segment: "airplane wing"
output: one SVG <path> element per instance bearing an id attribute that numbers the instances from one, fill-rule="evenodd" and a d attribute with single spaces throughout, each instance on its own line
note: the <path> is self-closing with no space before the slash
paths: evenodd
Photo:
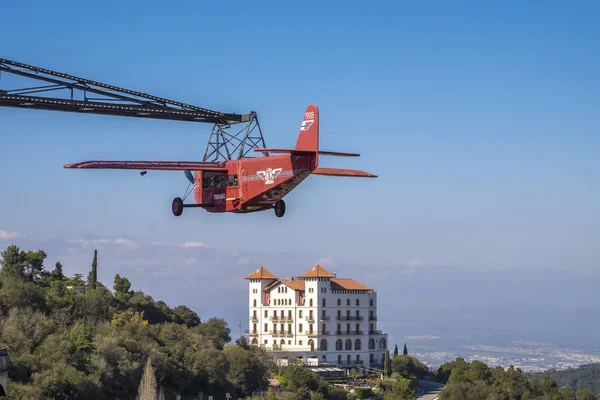
<path id="1" fill-rule="evenodd" d="M 85 161 L 66 165 L 63 168 L 74 169 L 122 169 L 145 170 L 176 170 L 180 171 L 193 170 L 216 171 L 227 171 L 224 162 L 170 161 Z"/>
<path id="2" fill-rule="evenodd" d="M 255 148 L 254 151 L 257 152 L 285 153 L 288 154 L 293 153 L 304 154 L 308 154 L 315 153 L 315 151 L 308 150 L 286 149 L 262 148 Z M 329 156 L 352 157 L 359 157 L 361 154 L 354 153 L 325 151 L 318 150 L 317 154 L 320 155 Z"/>
<path id="3" fill-rule="evenodd" d="M 362 177 L 375 178 L 379 176 L 364 171 L 349 169 L 329 168 L 325 168 L 317 167 L 311 174 L 320 175 L 334 176 L 355 177 Z"/>

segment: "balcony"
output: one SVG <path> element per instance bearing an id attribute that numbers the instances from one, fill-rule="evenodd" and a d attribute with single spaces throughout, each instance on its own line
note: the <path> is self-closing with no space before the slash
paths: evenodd
<path id="1" fill-rule="evenodd" d="M 269 320 L 276 322 L 280 320 L 280 317 L 278 316 L 272 316 L 268 318 L 271 319 Z"/>
<path id="2" fill-rule="evenodd" d="M 329 331 L 310 331 L 306 333 L 309 337 L 320 336 L 324 335 L 328 335 L 330 334 Z"/>
<path id="3" fill-rule="evenodd" d="M 254 322 L 258 322 L 258 316 L 250 316 L 249 319 Z"/>
<path id="4" fill-rule="evenodd" d="M 347 330 L 343 331 L 336 331 L 336 335 L 363 335 L 363 331 L 361 330 Z"/>
<path id="5" fill-rule="evenodd" d="M 351 361 L 346 360 L 339 363 L 343 366 L 356 365 L 363 365 L 364 363 L 364 361 L 362 360 L 349 360 Z"/>
<path id="6" fill-rule="evenodd" d="M 256 336 L 258 335 L 258 331 L 256 330 L 246 330 L 245 333 L 251 336 Z"/>
<path id="7" fill-rule="evenodd" d="M 311 323 L 314 323 L 315 321 L 315 320 L 314 316 L 309 316 L 311 315 L 304 317 L 305 320 Z"/>
<path id="8" fill-rule="evenodd" d="M 337 321 L 363 321 L 365 317 L 361 316 L 338 316 L 337 319 Z"/>
<path id="9" fill-rule="evenodd" d="M 377 321 L 378 319 L 378 317 L 376 316 L 370 316 L 369 319 L 369 321 Z"/>
<path id="10" fill-rule="evenodd" d="M 320 321 L 329 321 L 330 319 L 330 317 L 328 316 L 323 315 L 320 317 Z"/>
<path id="11" fill-rule="evenodd" d="M 369 335 L 379 335 L 383 333 L 382 330 L 370 330 L 369 333 Z"/>

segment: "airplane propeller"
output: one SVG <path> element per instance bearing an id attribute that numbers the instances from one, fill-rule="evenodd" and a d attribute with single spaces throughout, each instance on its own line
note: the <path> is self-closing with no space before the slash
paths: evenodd
<path id="1" fill-rule="evenodd" d="M 194 178 L 191 171 L 187 170 L 185 170 L 184 173 L 186 177 L 191 184 L 193 184 L 195 183 Z"/>

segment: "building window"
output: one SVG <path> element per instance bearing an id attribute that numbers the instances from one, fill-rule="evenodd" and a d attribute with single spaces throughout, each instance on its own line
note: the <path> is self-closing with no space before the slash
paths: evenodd
<path id="1" fill-rule="evenodd" d="M 374 350 L 375 348 L 375 340 L 372 338 L 370 338 L 369 341 L 368 347 L 369 345 L 369 350 Z"/>
<path id="2" fill-rule="evenodd" d="M 299 318 L 302 318 L 303 312 L 301 309 L 299 312 Z"/>
<path id="3" fill-rule="evenodd" d="M 350 306 L 350 299 L 347 299 L 347 306 Z"/>
<path id="4" fill-rule="evenodd" d="M 374 304 L 374 303 L 373 299 L 370 299 L 370 306 L 373 306 Z"/>
<path id="5" fill-rule="evenodd" d="M 253 307 L 256 307 L 257 305 L 257 301 L 255 298 L 253 301 Z"/>
<path id="6" fill-rule="evenodd" d="M 327 351 L 327 341 L 326 339 L 322 339 L 320 345 L 321 349 L 319 350 L 323 351 Z"/>
<path id="7" fill-rule="evenodd" d="M 301 324 L 299 324 L 299 332 L 302 332 L 303 330 L 303 325 Z"/>
<path id="8" fill-rule="evenodd" d="M 337 301 L 337 305 L 340 306 L 341 306 L 341 299 L 338 298 Z"/>
<path id="9" fill-rule="evenodd" d="M 347 339 L 345 343 L 345 350 L 352 350 L 352 343 L 351 339 Z"/>
<path id="10" fill-rule="evenodd" d="M 336 342 L 336 351 L 342 351 L 343 349 L 343 343 L 341 339 L 338 339 Z"/>
<path id="11" fill-rule="evenodd" d="M 301 339 L 299 342 L 299 345 L 303 345 L 303 341 Z"/>
<path id="12" fill-rule="evenodd" d="M 360 304 L 360 302 L 358 298 L 356 300 L 356 306 L 359 306 Z"/>
<path id="13" fill-rule="evenodd" d="M 380 349 L 386 349 L 386 342 L 384 338 L 381 338 L 380 341 Z"/>
<path id="14" fill-rule="evenodd" d="M 268 331 L 268 324 L 265 323 L 264 326 L 264 330 L 266 334 Z"/>
<path id="15" fill-rule="evenodd" d="M 310 299 L 309 302 L 309 306 L 312 307 L 313 305 L 313 299 Z"/>
<path id="16" fill-rule="evenodd" d="M 340 355 L 338 355 L 338 362 L 337 360 L 338 364 L 342 364 L 342 356 Z"/>
<path id="17" fill-rule="evenodd" d="M 322 300 L 322 307 L 326 307 L 326 300 L 324 297 Z"/>
<path id="18" fill-rule="evenodd" d="M 257 312 L 255 309 L 253 312 L 253 317 L 257 318 L 255 317 L 257 317 Z"/>
<path id="19" fill-rule="evenodd" d="M 361 341 L 360 339 L 356 339 L 355 341 L 354 348 L 356 350 L 361 350 Z"/>
<path id="20" fill-rule="evenodd" d="M 372 352 L 370 355 L 370 364 L 374 364 L 374 355 Z"/>

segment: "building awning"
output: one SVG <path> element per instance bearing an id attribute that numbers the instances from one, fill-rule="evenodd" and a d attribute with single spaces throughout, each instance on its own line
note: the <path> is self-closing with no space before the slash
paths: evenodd
<path id="1" fill-rule="evenodd" d="M 321 368 L 309 368 L 313 371 L 316 372 L 344 372 L 344 370 L 339 368 L 325 367 Z"/>

